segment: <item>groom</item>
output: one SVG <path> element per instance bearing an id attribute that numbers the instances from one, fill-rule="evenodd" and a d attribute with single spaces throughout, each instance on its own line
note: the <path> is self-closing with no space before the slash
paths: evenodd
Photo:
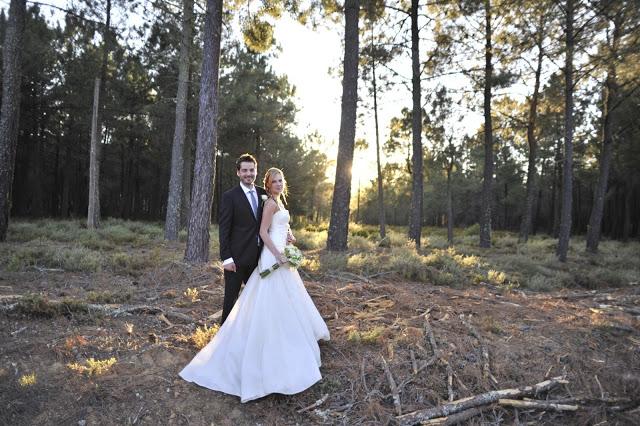
<path id="1" fill-rule="evenodd" d="M 243 154 L 236 161 L 237 176 L 241 179 L 239 185 L 225 192 L 222 196 L 219 218 L 219 235 L 220 257 L 223 262 L 225 286 L 223 309 L 220 325 L 223 324 L 237 300 L 242 282 L 246 283 L 257 264 L 262 246 L 262 242 L 259 237 L 259 232 L 262 214 L 263 195 L 265 199 L 268 193 L 262 188 L 254 185 L 257 174 L 257 161 L 251 154 Z"/>

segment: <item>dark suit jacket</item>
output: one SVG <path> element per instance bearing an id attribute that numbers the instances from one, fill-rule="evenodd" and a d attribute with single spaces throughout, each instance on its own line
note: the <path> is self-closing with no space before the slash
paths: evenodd
<path id="1" fill-rule="evenodd" d="M 257 264 L 258 257 L 262 246 L 262 241 L 258 246 L 258 237 L 263 208 L 261 196 L 267 194 L 263 188 L 256 186 L 258 207 L 257 218 L 253 214 L 252 208 L 242 187 L 238 185 L 222 194 L 219 219 L 219 235 L 220 257 L 223 261 L 232 257 L 236 265 L 245 266 L 252 266 Z"/>

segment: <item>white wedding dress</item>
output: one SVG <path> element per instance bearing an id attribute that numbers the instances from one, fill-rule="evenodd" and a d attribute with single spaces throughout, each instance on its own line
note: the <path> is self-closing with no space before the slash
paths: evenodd
<path id="1" fill-rule="evenodd" d="M 239 396 L 244 403 L 272 393 L 293 394 L 303 391 L 321 379 L 319 368 L 321 363 L 318 339 L 329 340 L 330 336 L 326 325 L 306 290 L 297 270 L 284 265 L 263 278 L 258 273 L 278 263 L 270 250 L 264 246 L 257 268 L 253 272 L 225 322 L 208 345 L 203 348 L 179 374 L 184 379 L 210 389 Z M 269 234 L 279 251 L 285 248 L 289 221 L 289 212 L 283 209 L 274 214 Z"/>

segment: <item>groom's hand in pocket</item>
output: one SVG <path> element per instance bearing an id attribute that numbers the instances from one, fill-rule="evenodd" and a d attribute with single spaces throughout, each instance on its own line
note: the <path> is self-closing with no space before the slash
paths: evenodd
<path id="1" fill-rule="evenodd" d="M 224 270 L 230 271 L 232 272 L 236 272 L 236 267 L 235 263 L 232 262 L 224 265 L 223 266 Z"/>

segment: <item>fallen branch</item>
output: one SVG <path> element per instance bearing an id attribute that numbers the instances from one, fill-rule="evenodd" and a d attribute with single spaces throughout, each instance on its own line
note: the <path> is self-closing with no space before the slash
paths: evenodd
<path id="1" fill-rule="evenodd" d="M 425 330 L 425 337 L 429 339 L 428 340 L 431 346 L 434 355 L 439 357 L 438 349 L 437 348 L 437 344 L 430 324 L 428 318 L 428 316 L 425 316 L 424 326 Z"/>
<path id="2" fill-rule="evenodd" d="M 564 384 L 569 383 L 561 376 L 532 385 L 519 388 L 507 389 L 491 391 L 478 395 L 461 399 L 431 408 L 416 411 L 397 417 L 397 419 L 401 425 L 411 425 L 438 417 L 445 417 L 471 408 L 494 403 L 501 399 L 511 399 L 529 395 L 536 395 L 542 392 L 545 392 L 560 384 Z"/>
<path id="3" fill-rule="evenodd" d="M 599 309 L 605 309 L 622 311 L 623 312 L 634 315 L 640 315 L 640 308 L 629 307 L 627 306 L 623 306 L 604 304 L 598 304 L 597 307 Z"/>
<path id="4" fill-rule="evenodd" d="M 361 375 L 363 386 L 366 392 L 368 393 L 369 391 L 366 380 L 365 373 L 365 357 L 362 358 L 361 369 Z"/>
<path id="5" fill-rule="evenodd" d="M 381 355 L 383 365 L 387 378 L 389 382 L 390 388 L 392 394 L 393 400 L 397 415 L 400 416 L 402 415 L 401 404 L 397 386 L 390 370 L 384 356 Z"/>
<path id="6" fill-rule="evenodd" d="M 24 331 L 27 329 L 27 326 L 25 326 L 21 328 L 10 333 L 13 336 L 15 336 Z"/>
<path id="7" fill-rule="evenodd" d="M 312 404 L 304 408 L 297 410 L 297 413 L 302 413 L 316 408 L 323 404 L 328 399 L 329 395 L 330 394 L 325 394 L 318 400 Z"/>
<path id="8" fill-rule="evenodd" d="M 410 352 L 411 361 L 412 365 L 412 371 L 414 375 L 417 375 L 418 373 L 418 368 L 417 363 L 413 349 L 411 349 Z"/>
<path id="9" fill-rule="evenodd" d="M 425 332 L 425 338 L 427 338 L 431 346 L 434 353 L 433 358 L 428 361 L 427 364 L 423 365 L 420 369 L 421 370 L 434 362 L 438 360 L 445 366 L 447 374 L 447 381 L 448 399 L 451 403 L 454 400 L 453 383 L 454 376 L 459 385 L 466 390 L 468 390 L 467 388 L 460 380 L 453 370 L 449 363 L 442 355 L 441 351 L 437 349 L 437 345 L 433 331 L 428 319 L 428 315 L 426 315 L 424 324 Z"/>
<path id="10" fill-rule="evenodd" d="M 418 370 L 416 374 L 420 373 L 423 370 L 434 364 L 439 359 L 437 356 L 433 356 L 433 357 L 426 361 L 423 361 L 422 365 L 418 368 Z"/>
<path id="11" fill-rule="evenodd" d="M 117 308 L 108 305 L 88 304 L 87 306 L 90 311 L 96 311 L 115 317 L 127 314 L 149 314 L 153 315 L 164 314 L 169 319 L 180 320 L 190 322 L 195 322 L 193 318 L 185 314 L 173 311 L 167 311 L 157 307 L 145 305 L 124 306 Z"/>
<path id="12" fill-rule="evenodd" d="M 222 314 L 222 310 L 220 310 L 207 317 L 207 320 L 212 321 L 219 321 L 221 318 Z"/>
<path id="13" fill-rule="evenodd" d="M 449 402 L 452 402 L 454 399 L 453 384 L 453 372 L 452 368 L 448 362 L 446 362 L 445 367 L 446 367 L 447 375 L 447 386 L 448 392 Z"/>
<path id="14" fill-rule="evenodd" d="M 545 401 L 537 401 L 528 400 L 526 401 L 510 399 L 499 399 L 498 404 L 505 406 L 509 406 L 518 408 L 535 409 L 549 410 L 562 411 L 576 411 L 581 407 L 577 405 L 573 405 L 552 403 Z"/>
<path id="15" fill-rule="evenodd" d="M 325 276 L 336 279 L 341 280 L 346 280 L 357 281 L 365 283 L 370 283 L 370 280 L 365 277 L 352 273 L 344 271 L 342 271 L 344 272 L 332 274 L 334 273 L 326 273 Z"/>
<path id="16" fill-rule="evenodd" d="M 581 408 L 585 408 L 588 406 L 604 406 L 606 410 L 619 412 L 624 411 L 632 410 L 640 406 L 640 400 L 634 400 L 630 398 L 622 397 L 595 398 L 593 397 L 574 397 L 572 398 L 568 398 L 552 400 L 545 400 L 546 403 L 559 404 L 570 404 L 577 405 Z M 525 398 L 524 401 L 536 401 Z"/>
<path id="17" fill-rule="evenodd" d="M 385 271 L 377 273 L 375 273 L 366 277 L 368 279 L 370 279 L 384 275 L 397 273 L 398 271 L 393 270 L 391 271 Z"/>
<path id="18" fill-rule="evenodd" d="M 159 313 L 161 314 L 158 314 L 158 319 L 159 319 L 164 322 L 164 323 L 168 325 L 168 328 L 170 328 L 174 327 L 174 324 L 169 321 L 163 313 Z"/>
<path id="19" fill-rule="evenodd" d="M 480 343 L 483 360 L 483 377 L 486 379 L 490 379 L 493 383 L 497 385 L 498 383 L 497 379 L 491 374 L 490 367 L 490 361 L 488 349 L 480 335 L 473 325 L 465 319 L 464 315 L 460 315 L 460 319 L 470 332 L 478 341 Z"/>
<path id="20" fill-rule="evenodd" d="M 64 269 L 56 268 L 47 268 L 36 266 L 33 267 L 33 268 L 40 272 L 65 272 Z"/>
<path id="21" fill-rule="evenodd" d="M 487 410 L 494 408 L 493 404 L 490 405 L 473 408 L 457 413 L 444 417 L 440 417 L 428 420 L 421 423 L 423 425 L 436 426 L 443 426 L 454 425 L 460 423 L 478 415 Z"/>

